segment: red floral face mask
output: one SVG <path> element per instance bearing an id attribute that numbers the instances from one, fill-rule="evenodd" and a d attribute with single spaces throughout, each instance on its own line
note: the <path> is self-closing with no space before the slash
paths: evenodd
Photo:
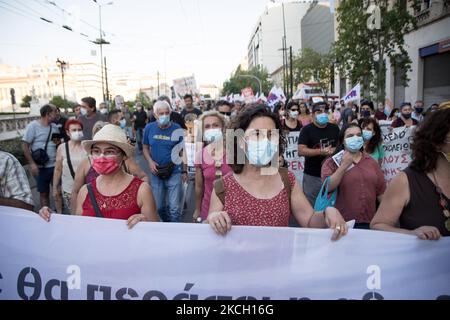
<path id="1" fill-rule="evenodd" d="M 113 173 L 119 170 L 119 165 L 117 162 L 117 156 L 112 156 L 114 157 L 102 157 L 94 158 L 93 161 L 93 167 L 96 172 L 101 175 L 108 175 Z"/>

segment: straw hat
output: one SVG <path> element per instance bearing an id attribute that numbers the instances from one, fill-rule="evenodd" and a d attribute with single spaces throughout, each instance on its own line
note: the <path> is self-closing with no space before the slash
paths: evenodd
<path id="1" fill-rule="evenodd" d="M 440 110 L 449 109 L 450 107 L 450 101 L 446 101 L 446 102 L 441 103 L 438 108 L 438 110 Z"/>
<path id="2" fill-rule="evenodd" d="M 104 126 L 101 130 L 96 133 L 92 140 L 88 140 L 82 141 L 82 145 L 88 154 L 90 154 L 93 145 L 99 143 L 107 143 L 115 146 L 121 149 L 125 153 L 127 157 L 132 157 L 134 154 L 134 147 L 127 143 L 127 139 L 126 135 L 122 129 L 118 126 L 110 124 Z"/>

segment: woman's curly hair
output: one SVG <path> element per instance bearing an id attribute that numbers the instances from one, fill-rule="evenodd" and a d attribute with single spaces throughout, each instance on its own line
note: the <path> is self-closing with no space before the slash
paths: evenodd
<path id="1" fill-rule="evenodd" d="M 433 112 L 427 116 L 417 129 L 413 137 L 413 141 L 411 145 L 413 159 L 410 165 L 411 168 L 418 171 L 430 172 L 434 170 L 439 156 L 439 146 L 443 144 L 450 129 L 450 108 Z"/>

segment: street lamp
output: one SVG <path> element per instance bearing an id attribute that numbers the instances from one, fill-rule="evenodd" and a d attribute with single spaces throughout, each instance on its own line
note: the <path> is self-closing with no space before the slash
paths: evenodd
<path id="1" fill-rule="evenodd" d="M 244 78 L 251 78 L 257 80 L 257 81 L 259 85 L 259 94 L 263 93 L 262 92 L 262 86 L 261 81 L 258 77 L 251 75 L 237 75 L 238 79 L 239 77 Z"/>
<path id="2" fill-rule="evenodd" d="M 63 90 L 63 94 L 64 102 L 66 99 L 65 89 L 64 72 L 67 66 L 67 63 L 64 61 L 62 61 L 58 58 L 56 62 L 61 71 L 62 77 Z"/>
<path id="3" fill-rule="evenodd" d="M 109 5 L 113 5 L 112 1 L 105 4 L 101 4 L 96 1 L 98 0 L 92 0 L 98 5 L 99 9 L 99 14 L 100 34 L 100 38 L 95 41 L 91 41 L 94 43 L 100 45 L 101 61 L 101 69 L 102 85 L 102 89 L 103 101 L 106 101 L 105 95 L 104 82 L 104 75 L 103 58 L 103 54 L 102 47 L 105 43 L 105 45 L 110 44 L 110 43 L 104 40 L 103 37 L 102 25 L 101 10 L 102 6 Z"/>

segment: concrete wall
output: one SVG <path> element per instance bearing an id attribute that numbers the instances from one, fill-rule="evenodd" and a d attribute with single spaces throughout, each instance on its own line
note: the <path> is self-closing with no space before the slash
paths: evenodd
<path id="1" fill-rule="evenodd" d="M 322 54 L 327 54 L 330 50 L 331 46 L 334 41 L 334 16 L 330 11 L 330 7 L 318 4 L 312 7 L 303 18 L 301 22 L 301 30 L 302 48 L 310 48 Z"/>
<path id="2" fill-rule="evenodd" d="M 263 14 L 259 18 L 251 37 L 248 47 L 249 48 L 248 61 L 250 67 L 260 64 L 268 69 L 269 74 L 273 72 L 283 64 L 283 57 L 281 49 L 282 47 L 282 38 L 284 34 L 283 15 L 283 7 L 281 3 L 271 3 Z M 287 47 L 292 46 L 294 55 L 301 49 L 301 20 L 306 13 L 310 6 L 310 3 L 302 2 L 285 2 L 284 6 L 286 33 L 286 41 Z M 258 59 L 255 59 L 255 55 L 251 52 L 257 45 L 259 41 L 260 48 L 258 52 Z"/>
<path id="3" fill-rule="evenodd" d="M 446 39 L 450 38 L 450 16 L 447 16 L 446 18 L 425 26 L 405 36 L 405 42 L 408 47 L 408 53 L 412 61 L 412 71 L 408 73 L 409 78 L 411 79 L 408 85 L 405 89 L 405 99 L 408 101 L 414 101 L 423 99 L 423 80 L 424 76 L 423 69 L 423 59 L 420 58 L 419 53 L 419 49 Z"/>

